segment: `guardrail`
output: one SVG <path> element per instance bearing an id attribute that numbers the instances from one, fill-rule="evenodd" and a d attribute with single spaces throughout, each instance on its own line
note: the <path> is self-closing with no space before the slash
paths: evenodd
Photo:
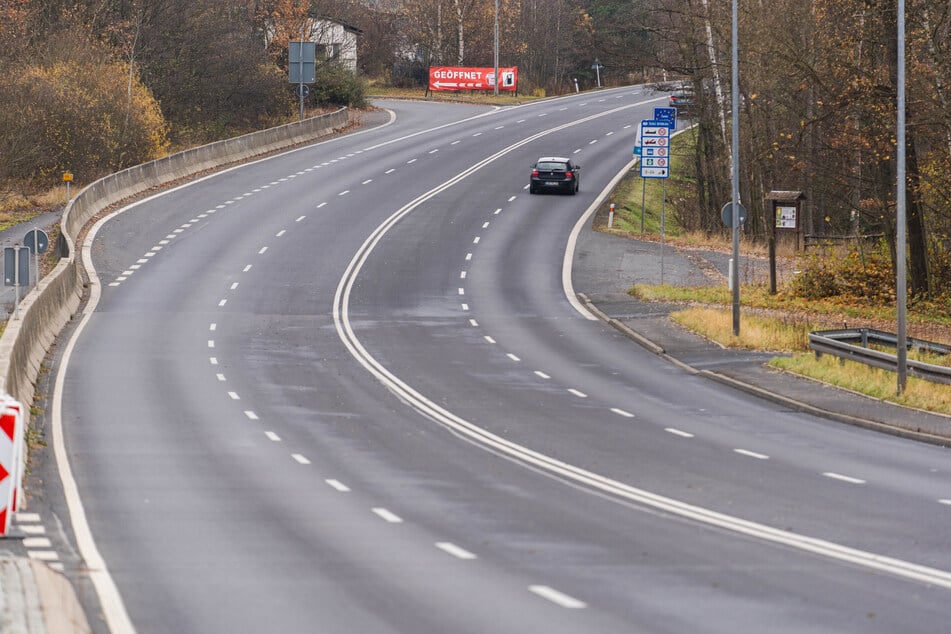
<path id="1" fill-rule="evenodd" d="M 895 372 L 899 371 L 897 355 L 868 348 L 870 343 L 898 349 L 897 335 L 888 332 L 872 329 L 851 329 L 819 331 L 809 334 L 809 347 L 815 351 L 817 357 L 827 354 Z M 907 370 L 909 375 L 936 383 L 951 384 L 951 367 L 931 364 L 913 360 L 907 360 Z M 907 348 L 923 351 L 942 356 L 951 354 L 951 347 L 921 339 L 907 338 Z"/>

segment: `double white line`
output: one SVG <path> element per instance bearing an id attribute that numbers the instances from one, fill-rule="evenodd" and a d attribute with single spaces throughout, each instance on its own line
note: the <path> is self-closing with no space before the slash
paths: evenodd
<path id="1" fill-rule="evenodd" d="M 714 511 L 646 491 L 566 463 L 494 434 L 452 413 L 429 399 L 388 370 L 367 351 L 356 335 L 349 320 L 350 295 L 362 268 L 373 251 L 390 229 L 424 203 L 512 151 L 547 135 L 629 108 L 649 103 L 645 101 L 608 111 L 549 129 L 522 140 L 480 161 L 402 207 L 383 222 L 367 239 L 353 257 L 337 287 L 333 307 L 334 324 L 339 336 L 350 353 L 361 365 L 399 398 L 416 410 L 475 445 L 557 478 L 610 497 L 616 501 L 643 505 L 724 530 L 926 584 L 951 589 L 951 572 L 941 570 L 801 535 Z"/>

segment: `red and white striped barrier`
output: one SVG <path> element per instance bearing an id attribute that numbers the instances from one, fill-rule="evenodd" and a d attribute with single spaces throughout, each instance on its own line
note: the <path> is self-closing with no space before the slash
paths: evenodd
<path id="1" fill-rule="evenodd" d="M 22 480 L 25 468 L 25 442 L 23 405 L 6 395 L 0 395 L 0 537 L 8 534 L 13 514 L 17 511 L 21 496 Z"/>

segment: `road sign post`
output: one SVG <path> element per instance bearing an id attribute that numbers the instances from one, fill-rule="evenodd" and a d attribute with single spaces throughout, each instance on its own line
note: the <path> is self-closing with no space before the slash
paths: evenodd
<path id="1" fill-rule="evenodd" d="M 665 216 L 666 194 L 666 180 L 670 174 L 670 145 L 671 129 L 669 119 L 642 120 L 640 127 L 640 174 L 643 179 L 663 179 L 663 188 L 661 214 L 661 238 L 660 242 L 661 254 L 661 274 L 660 283 L 664 284 L 665 266 Z M 642 234 L 644 230 L 644 200 L 645 192 L 642 192 Z M 645 189 L 646 191 L 646 180 L 644 180 Z"/>

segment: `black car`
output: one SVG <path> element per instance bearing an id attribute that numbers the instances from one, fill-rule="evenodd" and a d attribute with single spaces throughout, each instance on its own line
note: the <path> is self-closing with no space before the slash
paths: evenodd
<path id="1" fill-rule="evenodd" d="M 529 191 L 534 194 L 544 191 L 557 191 L 566 192 L 573 195 L 579 191 L 580 181 L 580 166 L 574 163 L 569 158 L 555 157 L 541 157 L 532 167 Z"/>

